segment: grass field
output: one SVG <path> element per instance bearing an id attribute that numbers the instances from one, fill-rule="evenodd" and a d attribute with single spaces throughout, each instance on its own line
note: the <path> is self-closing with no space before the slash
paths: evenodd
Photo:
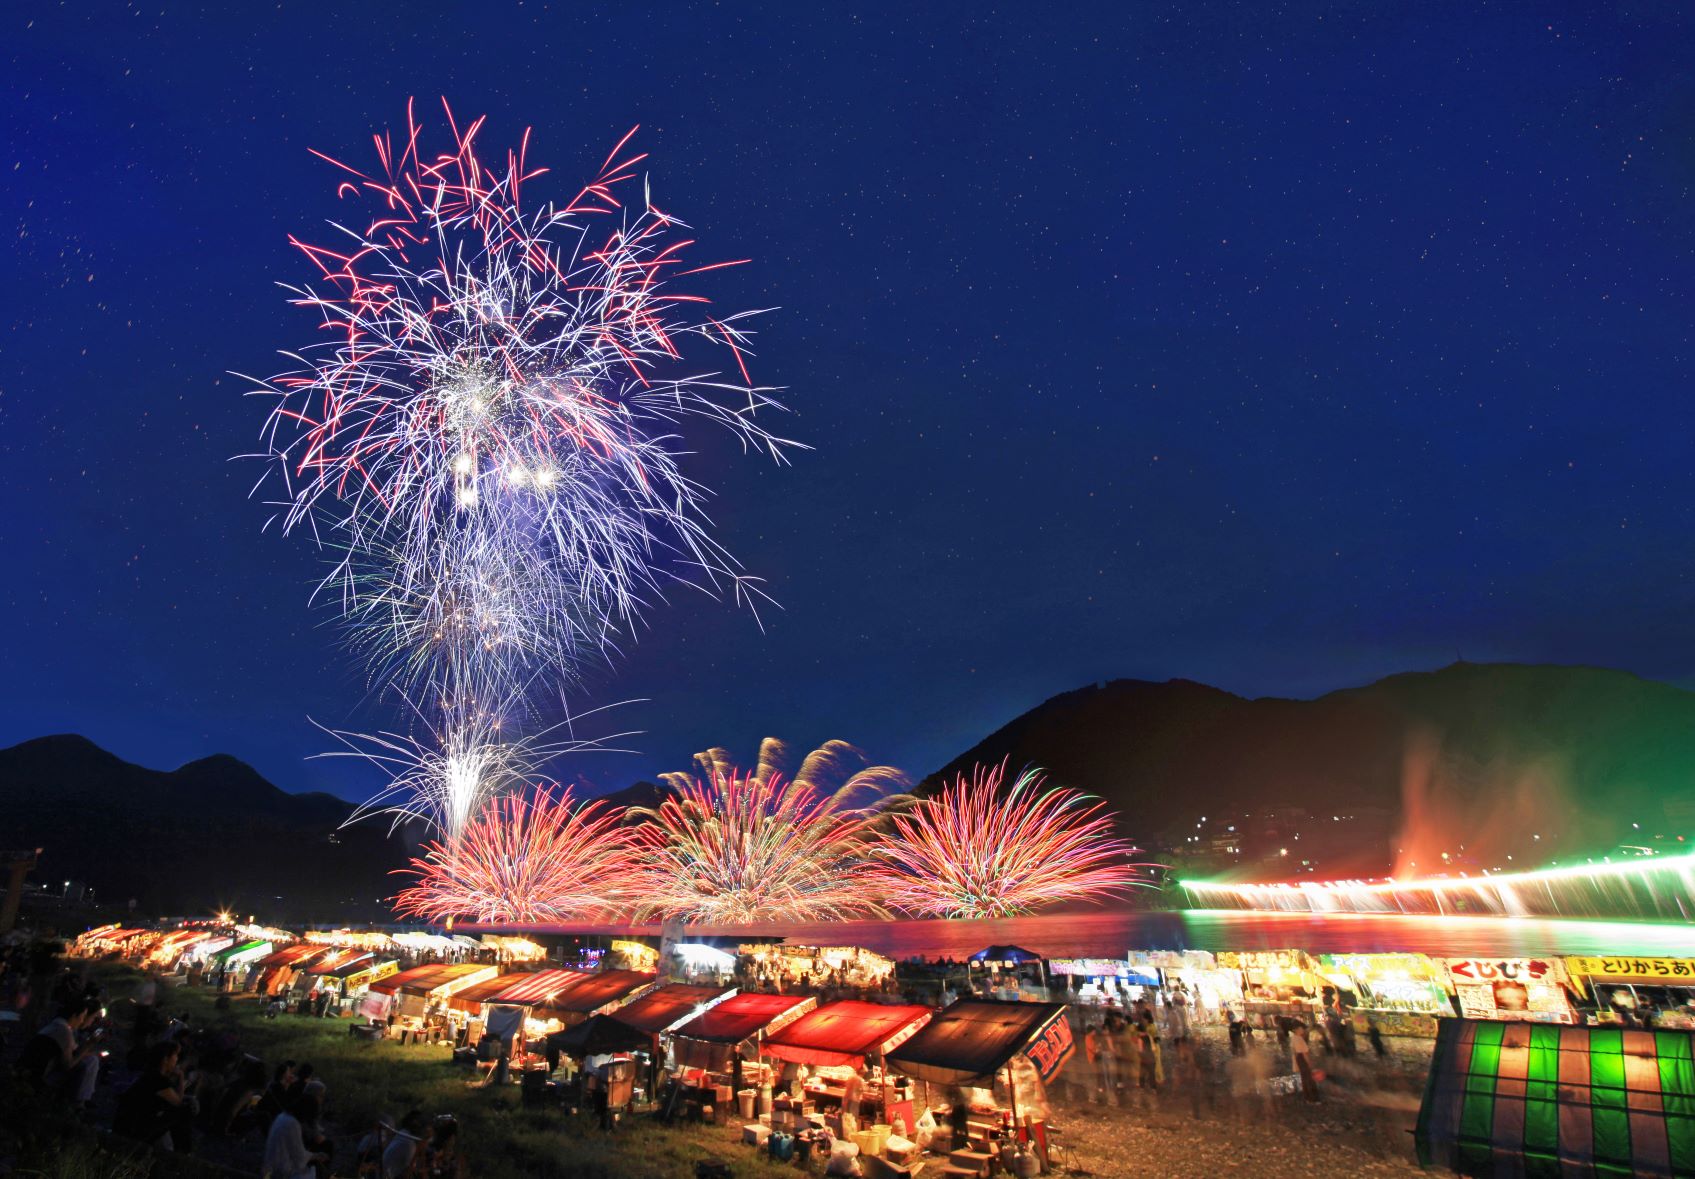
<path id="1" fill-rule="evenodd" d="M 160 997 L 163 1011 L 189 1013 L 195 1022 L 233 1031 L 242 1049 L 272 1065 L 283 1060 L 310 1061 L 327 1086 L 325 1127 L 337 1138 L 336 1173 L 351 1175 L 355 1144 L 378 1113 L 397 1119 L 414 1108 L 430 1116 L 447 1113 L 457 1118 L 468 1175 L 476 1179 L 518 1179 L 522 1177 L 630 1177 L 634 1179 L 688 1179 L 697 1160 L 716 1158 L 731 1163 L 737 1176 L 794 1175 L 794 1167 L 775 1165 L 738 1141 L 739 1128 L 661 1124 L 639 1115 L 608 1135 L 587 1118 L 521 1107 L 517 1085 L 494 1089 L 473 1086 L 470 1071 L 449 1065 L 445 1046 L 366 1043 L 348 1035 L 348 1020 L 289 1016 L 267 1021 L 255 1000 L 238 1000 L 227 1010 L 216 1010 L 213 992 L 181 986 Z M 136 1158 L 130 1149 L 85 1135 L 20 1171 L 55 1179 L 135 1179 L 232 1170 L 256 1175 L 260 1160 L 260 1143 L 254 1134 L 241 1142 L 206 1140 L 196 1154 L 213 1166 L 184 1168 L 167 1159 Z M 126 966 L 103 964 L 98 968 L 121 1015 L 123 997 L 133 992 L 140 975 Z"/>

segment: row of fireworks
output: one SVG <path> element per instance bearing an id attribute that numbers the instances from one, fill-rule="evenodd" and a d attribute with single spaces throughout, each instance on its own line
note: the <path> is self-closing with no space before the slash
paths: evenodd
<path id="1" fill-rule="evenodd" d="M 657 807 L 622 810 L 547 792 L 502 797 L 486 805 L 459 837 L 434 842 L 412 866 L 415 882 L 397 898 L 398 912 L 434 920 L 460 916 L 501 923 L 632 920 L 725 925 L 883 917 L 897 911 L 916 916 L 976 918 L 1012 916 L 1066 901 L 1097 900 L 1151 884 L 1151 865 L 1134 862 L 1134 848 L 1112 835 L 1113 821 L 1098 802 L 1076 790 L 1046 787 L 1040 773 L 1028 770 L 1007 785 L 1003 765 L 961 777 L 929 796 L 875 794 L 861 802 L 851 784 L 830 792 L 813 782 L 776 773 L 713 768 L 706 777 L 673 778 L 670 794 Z"/>

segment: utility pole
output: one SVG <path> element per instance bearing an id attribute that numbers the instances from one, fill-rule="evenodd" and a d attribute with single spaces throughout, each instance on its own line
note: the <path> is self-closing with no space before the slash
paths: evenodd
<path id="1" fill-rule="evenodd" d="M 0 869 L 7 873 L 7 884 L 4 899 L 0 903 L 0 935 L 10 932 L 15 926 L 19 909 L 24 878 L 37 864 L 41 849 L 10 851 L 0 851 Z"/>

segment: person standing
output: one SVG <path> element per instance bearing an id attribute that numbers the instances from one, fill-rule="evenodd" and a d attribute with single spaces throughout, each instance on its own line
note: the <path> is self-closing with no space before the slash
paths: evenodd
<path id="1" fill-rule="evenodd" d="M 1303 1097 L 1310 1102 L 1317 1102 L 1320 1098 L 1310 1059 L 1310 1046 L 1307 1028 L 1304 1021 L 1292 1021 L 1288 1029 L 1288 1036 L 1292 1055 L 1301 1079 Z"/>

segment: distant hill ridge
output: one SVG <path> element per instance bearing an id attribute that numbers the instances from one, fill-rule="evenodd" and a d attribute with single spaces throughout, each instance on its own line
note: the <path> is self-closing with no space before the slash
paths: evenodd
<path id="1" fill-rule="evenodd" d="M 1587 667 L 1459 663 L 1435 671 L 1406 673 L 1307 700 L 1243 697 L 1189 681 L 1114 680 L 1057 695 L 1019 716 L 924 780 L 927 790 L 980 763 L 1043 766 L 1055 783 L 1089 790 L 1119 812 L 1125 833 L 1144 842 L 1203 815 L 1297 806 L 1319 814 L 1354 806 L 1388 809 L 1412 855 L 1548 828 L 1540 847 L 1557 851 L 1607 847 L 1653 829 L 1695 831 L 1695 693 L 1621 672 Z"/>
<path id="2" fill-rule="evenodd" d="M 340 828 L 353 809 L 349 803 L 324 793 L 289 794 L 234 757 L 221 754 L 200 759 L 168 772 L 129 764 L 78 734 L 33 739 L 0 752 L 0 844 L 45 848 L 38 879 L 75 880 L 95 887 L 97 900 L 121 903 L 133 897 L 140 912 L 209 913 L 219 909 L 325 919 L 372 910 L 378 898 L 397 891 L 390 870 L 406 862 L 403 842 L 389 840 L 383 823 Z"/>

